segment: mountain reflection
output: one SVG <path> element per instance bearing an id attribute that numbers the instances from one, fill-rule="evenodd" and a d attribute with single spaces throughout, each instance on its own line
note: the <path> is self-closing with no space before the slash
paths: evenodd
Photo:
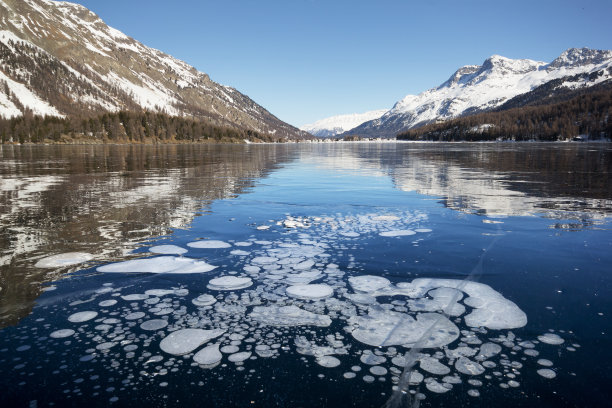
<path id="1" fill-rule="evenodd" d="M 319 165 L 329 168 L 349 170 L 379 176 L 390 176 L 398 189 L 438 197 L 444 205 L 455 210 L 492 216 L 530 216 L 535 215 L 553 218 L 578 220 L 578 223 L 559 223 L 552 226 L 563 228 L 573 228 L 587 226 L 612 213 L 612 148 L 606 144 L 557 144 L 467 143 L 445 144 L 383 143 L 357 143 L 326 146 L 314 146 L 306 156 Z"/>
<path id="2" fill-rule="evenodd" d="M 144 240 L 168 234 L 174 229 L 187 227 L 198 212 L 212 201 L 232 197 L 242 192 L 288 157 L 287 146 L 181 145 L 148 146 L 130 145 L 108 145 L 104 146 L 0 146 L 0 328 L 15 323 L 30 312 L 34 301 L 41 292 L 41 283 L 53 281 L 67 272 L 66 268 L 57 271 L 35 268 L 34 263 L 43 256 L 74 251 L 90 252 L 98 259 L 109 260 L 121 257 L 141 245 Z"/>

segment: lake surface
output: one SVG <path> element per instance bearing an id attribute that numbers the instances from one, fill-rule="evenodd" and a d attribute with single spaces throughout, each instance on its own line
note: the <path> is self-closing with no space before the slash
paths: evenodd
<path id="1" fill-rule="evenodd" d="M 588 407 L 609 405 L 612 358 L 610 334 L 612 307 L 612 146 L 605 144 L 467 144 L 339 143 L 310 145 L 120 146 L 0 146 L 0 364 L 1 406 L 319 406 L 323 407 L 490 406 Z"/>

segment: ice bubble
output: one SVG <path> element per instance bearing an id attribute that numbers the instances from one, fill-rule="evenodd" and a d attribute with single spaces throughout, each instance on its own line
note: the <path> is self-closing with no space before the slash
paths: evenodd
<path id="1" fill-rule="evenodd" d="M 321 356 L 316 359 L 317 364 L 318 364 L 323 367 L 329 368 L 333 368 L 339 366 L 341 363 L 339 359 L 332 356 L 326 355 L 325 356 Z"/>
<path id="2" fill-rule="evenodd" d="M 115 273 L 168 273 L 177 274 L 200 273 L 209 272 L 217 267 L 202 261 L 197 261 L 189 258 L 166 256 L 160 257 L 138 259 L 109 264 L 97 268 L 98 272 Z"/>
<path id="3" fill-rule="evenodd" d="M 538 340 L 544 343 L 551 345 L 559 345 L 564 343 L 564 339 L 559 336 L 556 334 L 551 333 L 547 333 L 542 335 L 538 336 Z"/>
<path id="4" fill-rule="evenodd" d="M 545 367 L 549 367 L 553 366 L 553 362 L 549 360 L 545 359 L 541 359 L 537 360 L 537 362 L 538 364 Z"/>
<path id="5" fill-rule="evenodd" d="M 418 384 L 422 382 L 424 379 L 424 375 L 417 371 L 412 370 L 414 371 L 411 371 L 409 376 L 408 379 L 409 383 L 415 385 L 413 384 Z"/>
<path id="6" fill-rule="evenodd" d="M 436 393 L 445 393 L 452 389 L 452 385 L 445 383 L 440 383 L 434 379 L 430 379 L 430 381 L 426 381 L 426 388 L 430 391 Z"/>
<path id="7" fill-rule="evenodd" d="M 541 376 L 548 379 L 552 379 L 556 377 L 556 372 L 550 369 L 540 369 L 536 372 Z"/>
<path id="8" fill-rule="evenodd" d="M 478 375 L 482 374 L 485 370 L 483 366 L 478 363 L 471 360 L 465 357 L 460 357 L 455 363 L 455 368 L 460 372 L 464 374 L 471 375 Z"/>
<path id="9" fill-rule="evenodd" d="M 121 296 L 122 299 L 126 301 L 135 301 L 144 300 L 148 298 L 149 296 L 146 294 L 131 294 L 127 295 Z"/>
<path id="10" fill-rule="evenodd" d="M 358 292 L 363 292 L 367 293 L 376 291 L 387 287 L 391 284 L 389 280 L 383 277 L 371 275 L 363 275 L 349 278 L 349 283 L 354 290 Z"/>
<path id="11" fill-rule="evenodd" d="M 250 352 L 240 352 L 233 354 L 229 355 L 228 360 L 235 363 L 244 361 L 251 357 L 252 353 Z"/>
<path id="12" fill-rule="evenodd" d="M 383 376 L 387 374 L 388 370 L 385 368 L 381 366 L 372 366 L 369 371 L 370 371 L 371 374 L 378 376 Z"/>
<path id="13" fill-rule="evenodd" d="M 243 289 L 249 287 L 253 284 L 252 279 L 247 277 L 224 276 L 210 280 L 207 286 L 208 289 L 221 291 L 230 290 L 234 290 Z"/>
<path id="14" fill-rule="evenodd" d="M 223 347 L 219 350 L 223 353 L 228 354 L 233 354 L 238 352 L 239 351 L 239 347 L 234 345 L 228 345 Z"/>
<path id="15" fill-rule="evenodd" d="M 477 356 L 476 355 L 476 360 L 482 361 L 490 358 L 498 354 L 502 351 L 502 347 L 494 343 L 488 342 L 481 345 L 480 350 Z"/>
<path id="16" fill-rule="evenodd" d="M 420 368 L 425 371 L 431 374 L 438 375 L 445 375 L 451 372 L 450 368 L 445 365 L 441 363 L 437 359 L 430 357 L 425 357 L 420 359 Z"/>
<path id="17" fill-rule="evenodd" d="M 62 338 L 69 337 L 75 334 L 75 331 L 71 329 L 62 329 L 52 332 L 49 336 L 52 338 Z"/>
<path id="18" fill-rule="evenodd" d="M 474 389 L 471 389 L 467 391 L 467 394 L 472 397 L 478 397 L 480 396 L 480 392 L 478 390 Z"/>
<path id="19" fill-rule="evenodd" d="M 400 218 L 396 216 L 392 215 L 380 215 L 378 216 L 374 216 L 372 219 L 375 221 L 396 221 L 400 220 Z"/>
<path id="20" fill-rule="evenodd" d="M 377 301 L 375 297 L 366 294 L 358 293 L 356 294 L 345 294 L 346 299 L 347 298 L 354 303 L 362 305 L 369 305 L 377 303 Z"/>
<path id="21" fill-rule="evenodd" d="M 368 382 L 366 383 L 371 383 L 375 381 L 375 377 L 374 377 L 370 375 L 366 375 L 363 377 L 363 381 Z"/>
<path id="22" fill-rule="evenodd" d="M 249 316 L 254 320 L 262 324 L 274 326 L 302 326 L 309 325 L 323 327 L 327 327 L 331 325 L 331 319 L 329 316 L 316 314 L 302 309 L 294 305 L 284 306 L 270 305 L 272 306 L 255 306 Z"/>
<path id="23" fill-rule="evenodd" d="M 373 365 L 378 365 L 386 362 L 386 358 L 384 356 L 380 356 L 372 353 L 363 353 L 360 358 L 360 361 L 365 364 L 375 366 Z"/>
<path id="24" fill-rule="evenodd" d="M 424 313 L 417 315 L 416 320 L 408 314 L 372 308 L 367 316 L 353 316 L 349 317 L 349 323 L 352 328 L 351 334 L 357 341 L 373 346 L 385 346 L 402 345 L 406 347 L 411 347 L 421 340 L 420 346 L 426 348 L 441 347 L 451 343 L 459 337 L 459 330 L 456 325 L 443 315 L 432 313 Z"/>
<path id="25" fill-rule="evenodd" d="M 252 246 L 253 243 L 251 242 L 235 242 L 234 244 L 235 246 L 246 247 Z"/>
<path id="26" fill-rule="evenodd" d="M 341 232 L 340 235 L 347 237 L 351 237 L 351 238 L 355 237 L 359 237 L 361 235 L 357 232 L 351 231 L 344 231 L 346 232 Z"/>
<path id="27" fill-rule="evenodd" d="M 113 299 L 108 299 L 110 300 L 106 300 L 99 302 L 99 306 L 103 307 L 107 307 L 115 305 L 117 302 L 117 300 Z"/>
<path id="28" fill-rule="evenodd" d="M 261 225 L 256 227 L 257 230 L 267 230 L 271 227 L 267 225 Z"/>
<path id="29" fill-rule="evenodd" d="M 455 374 L 451 376 L 447 376 L 443 377 L 442 381 L 449 384 L 461 384 L 462 382 L 461 378 Z"/>
<path id="30" fill-rule="evenodd" d="M 278 261 L 278 258 L 272 257 L 261 256 L 259 257 L 253 258 L 251 262 L 255 264 L 261 265 L 265 265 L 274 263 Z"/>
<path id="31" fill-rule="evenodd" d="M 184 248 L 174 245 L 160 245 L 158 246 L 154 246 L 150 248 L 149 247 L 149 252 L 158 254 L 175 255 L 181 255 L 188 252 L 188 250 Z"/>
<path id="32" fill-rule="evenodd" d="M 191 242 L 186 245 L 192 248 L 205 249 L 217 249 L 228 248 L 232 245 L 224 241 L 214 240 L 201 240 L 199 241 Z"/>
<path id="33" fill-rule="evenodd" d="M 219 344 L 213 344 L 207 346 L 198 352 L 194 355 L 193 360 L 197 363 L 201 365 L 212 365 L 216 364 L 221 361 L 222 355 L 219 349 Z"/>
<path id="34" fill-rule="evenodd" d="M 64 253 L 46 257 L 39 260 L 35 265 L 35 267 L 40 268 L 56 268 L 74 265 L 86 262 L 94 258 L 92 254 L 81 252 L 67 252 L 69 253 Z"/>
<path id="35" fill-rule="evenodd" d="M 392 237 L 409 236 L 414 235 L 417 233 L 415 231 L 411 230 L 392 230 L 390 231 L 385 231 L 380 233 L 379 235 L 385 237 Z"/>
<path id="36" fill-rule="evenodd" d="M 145 313 L 143 312 L 134 312 L 126 315 L 125 318 L 127 320 L 136 320 L 140 319 L 145 316 Z"/>
<path id="37" fill-rule="evenodd" d="M 234 250 L 230 251 L 230 254 L 236 256 L 246 256 L 250 254 L 250 252 L 242 250 Z"/>
<path id="38" fill-rule="evenodd" d="M 207 306 L 213 305 L 217 301 L 216 298 L 211 295 L 207 294 L 203 294 L 192 300 L 192 303 L 198 307 Z"/>
<path id="39" fill-rule="evenodd" d="M 432 230 L 427 228 L 421 228 L 413 230 L 418 233 L 427 233 L 432 232 Z"/>
<path id="40" fill-rule="evenodd" d="M 145 291 L 145 294 L 149 296 L 155 296 L 157 297 L 170 295 L 174 294 L 175 291 L 171 289 L 150 289 Z"/>
<path id="41" fill-rule="evenodd" d="M 291 267 L 295 270 L 304 270 L 309 269 L 313 267 L 315 263 L 313 260 L 307 260 L 294 265 Z"/>
<path id="42" fill-rule="evenodd" d="M 103 342 L 105 343 L 98 344 L 96 347 L 97 350 L 102 351 L 108 350 L 113 347 L 118 343 L 114 342 Z"/>
<path id="43" fill-rule="evenodd" d="M 73 314 L 68 317 L 68 321 L 75 323 L 85 322 L 94 318 L 98 315 L 98 313 L 94 311 L 85 311 L 83 312 L 78 312 Z"/>
<path id="44" fill-rule="evenodd" d="M 524 352 L 524 354 L 529 356 L 531 357 L 535 357 L 539 355 L 539 352 L 537 350 L 533 349 L 525 349 Z"/>
<path id="45" fill-rule="evenodd" d="M 171 333 L 160 342 L 160 348 L 166 353 L 174 355 L 182 355 L 187 354 L 193 351 L 201 345 L 214 338 L 221 336 L 226 331 L 219 329 L 208 330 L 200 329 L 182 329 Z"/>
<path id="46" fill-rule="evenodd" d="M 499 293 L 486 284 L 469 281 L 449 279 L 420 278 L 414 280 L 412 283 L 413 290 L 419 292 L 423 295 L 432 289 L 442 287 L 455 288 L 467 293 L 470 297 L 465 299 L 464 303 L 474 308 L 471 313 L 465 316 L 465 321 L 468 326 L 473 327 L 485 327 L 496 330 L 519 328 L 527 325 L 527 317 L 523 311 L 513 302 L 505 298 Z"/>
<path id="47" fill-rule="evenodd" d="M 302 299 L 310 300 L 323 299 L 329 297 L 333 295 L 333 290 L 330 286 L 323 284 L 307 284 L 305 285 L 297 285 L 291 286 L 286 289 L 286 293 L 290 296 L 295 298 Z"/>
<path id="48" fill-rule="evenodd" d="M 352 379 L 356 377 L 356 374 L 353 372 L 345 372 L 343 375 L 344 378 L 348 379 Z"/>

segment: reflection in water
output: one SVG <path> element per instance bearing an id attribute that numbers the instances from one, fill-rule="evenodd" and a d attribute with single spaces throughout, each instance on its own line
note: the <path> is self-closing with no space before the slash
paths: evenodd
<path id="1" fill-rule="evenodd" d="M 609 215 L 612 210 L 612 148 L 606 144 L 462 144 L 364 143 L 359 144 L 316 147 L 314 152 L 308 152 L 305 158 L 328 168 L 351 170 L 377 175 L 388 174 L 398 189 L 442 198 L 443 205 L 456 210 L 493 216 L 523 216 L 538 215 L 547 217 L 578 220 L 578 225 L 585 225 Z"/>
<path id="2" fill-rule="evenodd" d="M 579 229 L 597 224 L 612 212 L 612 149 L 606 144 L 472 144 L 338 143 L 317 145 L 128 146 L 0 146 L 0 327 L 14 323 L 28 314 L 41 290 L 40 284 L 55 280 L 67 272 L 66 268 L 54 270 L 43 270 L 32 266 L 42 257 L 59 253 L 80 251 L 92 253 L 99 262 L 122 258 L 149 239 L 169 234 L 173 229 L 188 228 L 194 217 L 212 201 L 237 196 L 256 181 L 281 165 L 295 159 L 329 169 L 379 177 L 390 177 L 396 188 L 442 198 L 443 205 L 456 210 L 493 216 L 539 215 L 559 220 L 552 225 L 556 228 Z"/>
<path id="3" fill-rule="evenodd" d="M 280 145 L 266 146 L 207 145 L 185 146 L 110 146 L 0 146 L 0 327 L 15 323 L 30 312 L 34 301 L 41 291 L 40 283 L 53 281 L 65 273 L 67 269 L 45 270 L 33 266 L 42 256 L 75 251 L 90 252 L 99 260 L 109 260 L 123 256 L 142 244 L 144 240 L 168 234 L 173 229 L 188 227 L 195 215 L 212 201 L 235 196 L 253 185 L 254 180 L 261 177 L 287 158 L 287 146 Z"/>

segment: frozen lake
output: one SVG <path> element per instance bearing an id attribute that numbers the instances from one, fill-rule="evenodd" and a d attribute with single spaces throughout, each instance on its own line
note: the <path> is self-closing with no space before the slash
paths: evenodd
<path id="1" fill-rule="evenodd" d="M 605 144 L 472 144 L 338 143 L 311 145 L 115 146 L 0 146 L 0 382 L 0 406 L 243 406 L 404 407 L 420 401 L 420 406 L 500 406 L 581 407 L 607 406 L 612 397 L 608 379 L 612 368 L 610 331 L 612 308 L 612 146 Z"/>

